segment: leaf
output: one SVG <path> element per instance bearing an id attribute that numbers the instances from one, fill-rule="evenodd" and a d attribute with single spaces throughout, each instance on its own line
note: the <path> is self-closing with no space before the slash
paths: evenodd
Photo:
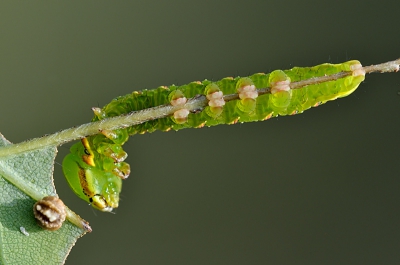
<path id="1" fill-rule="evenodd" d="M 26 194 L 27 190 L 23 191 L 8 181 L 10 174 L 15 179 L 44 195 L 56 195 L 56 191 L 52 180 L 54 159 L 57 151 L 56 147 L 49 147 L 41 149 L 27 152 L 12 156 L 0 158 L 0 264 L 63 264 L 69 252 L 77 239 L 86 232 L 66 220 L 58 231 L 46 231 L 37 224 L 33 214 L 33 206 L 36 201 Z M 0 147 L 11 144 L 0 133 Z M 28 234 L 21 232 L 21 226 Z"/>

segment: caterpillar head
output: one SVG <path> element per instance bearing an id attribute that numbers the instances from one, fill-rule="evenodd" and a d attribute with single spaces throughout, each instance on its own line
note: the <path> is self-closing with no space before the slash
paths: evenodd
<path id="1" fill-rule="evenodd" d="M 81 178 L 81 187 L 83 192 L 87 197 L 88 202 L 95 208 L 102 211 L 109 212 L 118 207 L 119 201 L 119 194 L 121 191 L 122 179 L 110 173 L 101 171 L 94 168 L 90 168 L 85 170 L 81 170 L 80 174 L 85 174 L 79 178 Z"/>

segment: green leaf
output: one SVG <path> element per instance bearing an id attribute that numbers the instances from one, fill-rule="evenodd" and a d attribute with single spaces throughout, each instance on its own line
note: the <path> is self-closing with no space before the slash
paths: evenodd
<path id="1" fill-rule="evenodd" d="M 33 214 L 33 206 L 36 201 L 26 194 L 32 189 L 38 194 L 49 195 L 56 195 L 56 191 L 53 183 L 53 164 L 57 150 L 55 146 L 27 152 L 12 156 L 0 158 L 0 264 L 63 264 L 69 252 L 77 239 L 86 232 L 66 220 L 58 231 L 46 231 L 37 224 Z M 0 133 L 0 147 L 10 144 Z M 8 180 L 10 177 L 15 180 L 13 185 Z M 18 184 L 23 184 L 23 191 L 16 186 L 22 187 Z M 27 234 L 21 232 L 21 227 L 24 228 Z"/>

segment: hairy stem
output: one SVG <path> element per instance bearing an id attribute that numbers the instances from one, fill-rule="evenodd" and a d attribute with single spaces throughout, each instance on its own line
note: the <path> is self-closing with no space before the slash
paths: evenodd
<path id="1" fill-rule="evenodd" d="M 85 124 L 42 137 L 29 140 L 21 143 L 10 145 L 0 148 L 0 157 L 16 154 L 48 146 L 56 146 L 91 135 L 97 134 L 103 130 L 111 130 L 128 127 L 146 122 L 152 120 L 166 117 L 171 115 L 176 111 L 182 108 L 182 106 L 161 105 L 159 106 L 129 113 L 130 114 L 123 115 Z M 352 72 L 342 72 L 335 74 L 326 76 L 318 77 L 291 83 L 290 86 L 291 89 L 298 89 L 305 86 L 315 84 L 336 80 L 352 74 Z M 400 59 L 376 65 L 367 66 L 363 68 L 366 73 L 379 72 L 397 72 L 399 69 Z M 187 100 L 189 101 L 183 106 L 190 111 L 195 111 L 202 110 L 209 102 L 203 94 Z M 239 99 L 238 94 L 224 95 L 224 101 L 229 101 Z M 262 88 L 257 90 L 260 95 L 270 93 L 270 88 Z"/>

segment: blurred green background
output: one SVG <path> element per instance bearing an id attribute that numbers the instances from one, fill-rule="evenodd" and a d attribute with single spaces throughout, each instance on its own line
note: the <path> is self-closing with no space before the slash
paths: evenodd
<path id="1" fill-rule="evenodd" d="M 370 74 L 354 94 L 296 116 L 277 118 L 263 122 L 133 136 L 125 146 L 132 169 L 131 176 L 124 183 L 121 203 L 115 215 L 96 211 L 75 196 L 66 183 L 59 163 L 55 167 L 55 183 L 60 196 L 68 206 L 90 222 L 94 232 L 79 239 L 65 264 L 370 264 L 398 264 L 400 257 L 400 203 L 399 154 L 400 74 Z M 326 62 L 337 63 L 357 58 L 364 66 L 400 58 L 398 19 L 399 2 L 389 0 L 362 2 L 356 0 L 320 1 L 176 1 L 1 1 L 0 6 L 0 133 L 14 143 L 88 122 L 92 119 L 91 107 L 105 105 L 114 97 L 137 90 L 206 79 L 217 80 L 227 76 L 241 76 L 298 66 L 310 66 Z M 60 147 L 56 162 L 61 163 L 72 143 Z"/>

